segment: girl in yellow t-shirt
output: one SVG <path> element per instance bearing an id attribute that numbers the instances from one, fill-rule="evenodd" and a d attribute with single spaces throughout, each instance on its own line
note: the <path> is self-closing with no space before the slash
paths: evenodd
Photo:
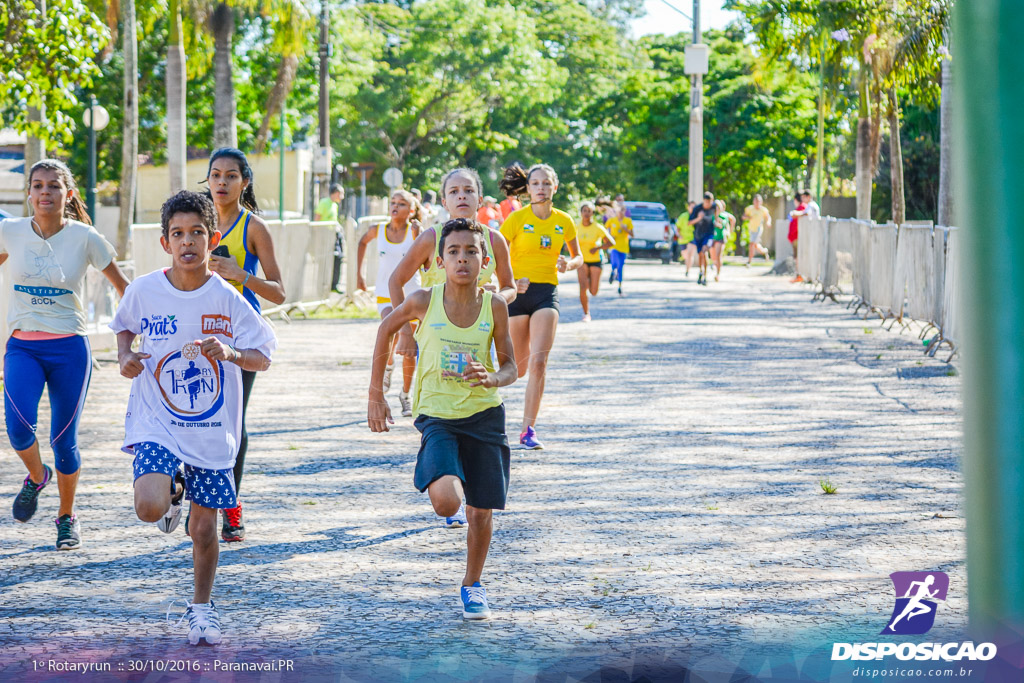
<path id="1" fill-rule="evenodd" d="M 534 428 L 544 388 L 546 368 L 559 317 L 557 292 L 558 274 L 580 268 L 584 261 L 573 220 L 568 214 L 553 208 L 552 199 L 558 188 L 558 179 L 554 169 L 544 164 L 535 165 L 528 170 L 517 164 L 507 169 L 499 187 L 509 196 L 529 195 L 530 204 L 508 216 L 500 230 L 509 243 L 513 273 L 516 278 L 519 295 L 509 307 L 510 326 L 520 378 L 529 372 L 520 442 L 527 449 L 543 449 Z M 564 245 L 571 255 L 568 259 L 560 253 Z"/>
<path id="2" fill-rule="evenodd" d="M 611 283 L 618 278 L 618 295 L 623 296 L 622 284 L 624 264 L 630 252 L 629 241 L 634 233 L 632 221 L 626 214 L 626 206 L 621 203 L 616 203 L 614 217 L 608 219 L 605 226 L 614 240 L 614 245 L 609 252 L 612 269 L 609 281 Z"/>
<path id="3" fill-rule="evenodd" d="M 591 318 L 589 310 L 588 292 L 592 295 L 597 295 L 600 283 L 602 263 L 601 258 L 601 252 L 611 247 L 614 243 L 607 231 L 601 224 L 593 220 L 595 206 L 593 202 L 585 201 L 580 206 L 581 221 L 577 227 L 577 234 L 584 260 L 584 265 L 577 270 L 580 288 L 580 299 L 583 311 L 582 322 L 589 322 Z"/>

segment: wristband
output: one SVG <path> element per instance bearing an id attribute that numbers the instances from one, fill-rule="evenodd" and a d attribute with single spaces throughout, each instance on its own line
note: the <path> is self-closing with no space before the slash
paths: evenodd
<path id="1" fill-rule="evenodd" d="M 230 348 L 233 354 L 232 359 L 228 362 L 235 363 L 239 360 L 240 354 L 238 350 L 234 347 L 229 345 L 228 348 Z"/>
<path id="2" fill-rule="evenodd" d="M 245 278 L 244 279 L 241 284 L 241 287 L 245 287 L 251 276 L 251 273 L 247 273 Z"/>

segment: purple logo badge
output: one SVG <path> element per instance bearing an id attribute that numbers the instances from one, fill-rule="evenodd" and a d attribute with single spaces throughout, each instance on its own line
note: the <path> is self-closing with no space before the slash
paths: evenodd
<path id="1" fill-rule="evenodd" d="M 924 634 L 933 627 L 938 601 L 945 601 L 949 585 L 949 578 L 945 572 L 935 572 L 895 572 L 889 575 L 894 585 L 896 599 L 892 615 L 888 624 L 880 634 L 911 635 Z"/>

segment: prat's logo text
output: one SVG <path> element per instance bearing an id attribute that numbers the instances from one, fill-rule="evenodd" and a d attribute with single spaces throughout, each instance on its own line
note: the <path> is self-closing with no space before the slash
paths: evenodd
<path id="1" fill-rule="evenodd" d="M 177 325 L 176 316 L 170 315 L 166 316 L 157 314 L 151 316 L 142 318 L 140 329 L 141 334 L 149 336 L 151 338 L 164 338 L 172 336 L 177 333 Z"/>
<path id="2" fill-rule="evenodd" d="M 203 315 L 201 319 L 202 325 L 202 332 L 204 335 L 213 334 L 219 334 L 233 339 L 232 325 L 231 318 L 227 316 L 214 314 Z"/>

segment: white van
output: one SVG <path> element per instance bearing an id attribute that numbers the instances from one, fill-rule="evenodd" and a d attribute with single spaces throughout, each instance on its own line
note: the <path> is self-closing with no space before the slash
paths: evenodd
<path id="1" fill-rule="evenodd" d="M 671 262 L 672 250 L 673 228 L 665 204 L 649 202 L 625 201 L 634 229 L 634 234 L 630 241 L 630 255 L 636 258 L 660 258 L 665 265 Z"/>

